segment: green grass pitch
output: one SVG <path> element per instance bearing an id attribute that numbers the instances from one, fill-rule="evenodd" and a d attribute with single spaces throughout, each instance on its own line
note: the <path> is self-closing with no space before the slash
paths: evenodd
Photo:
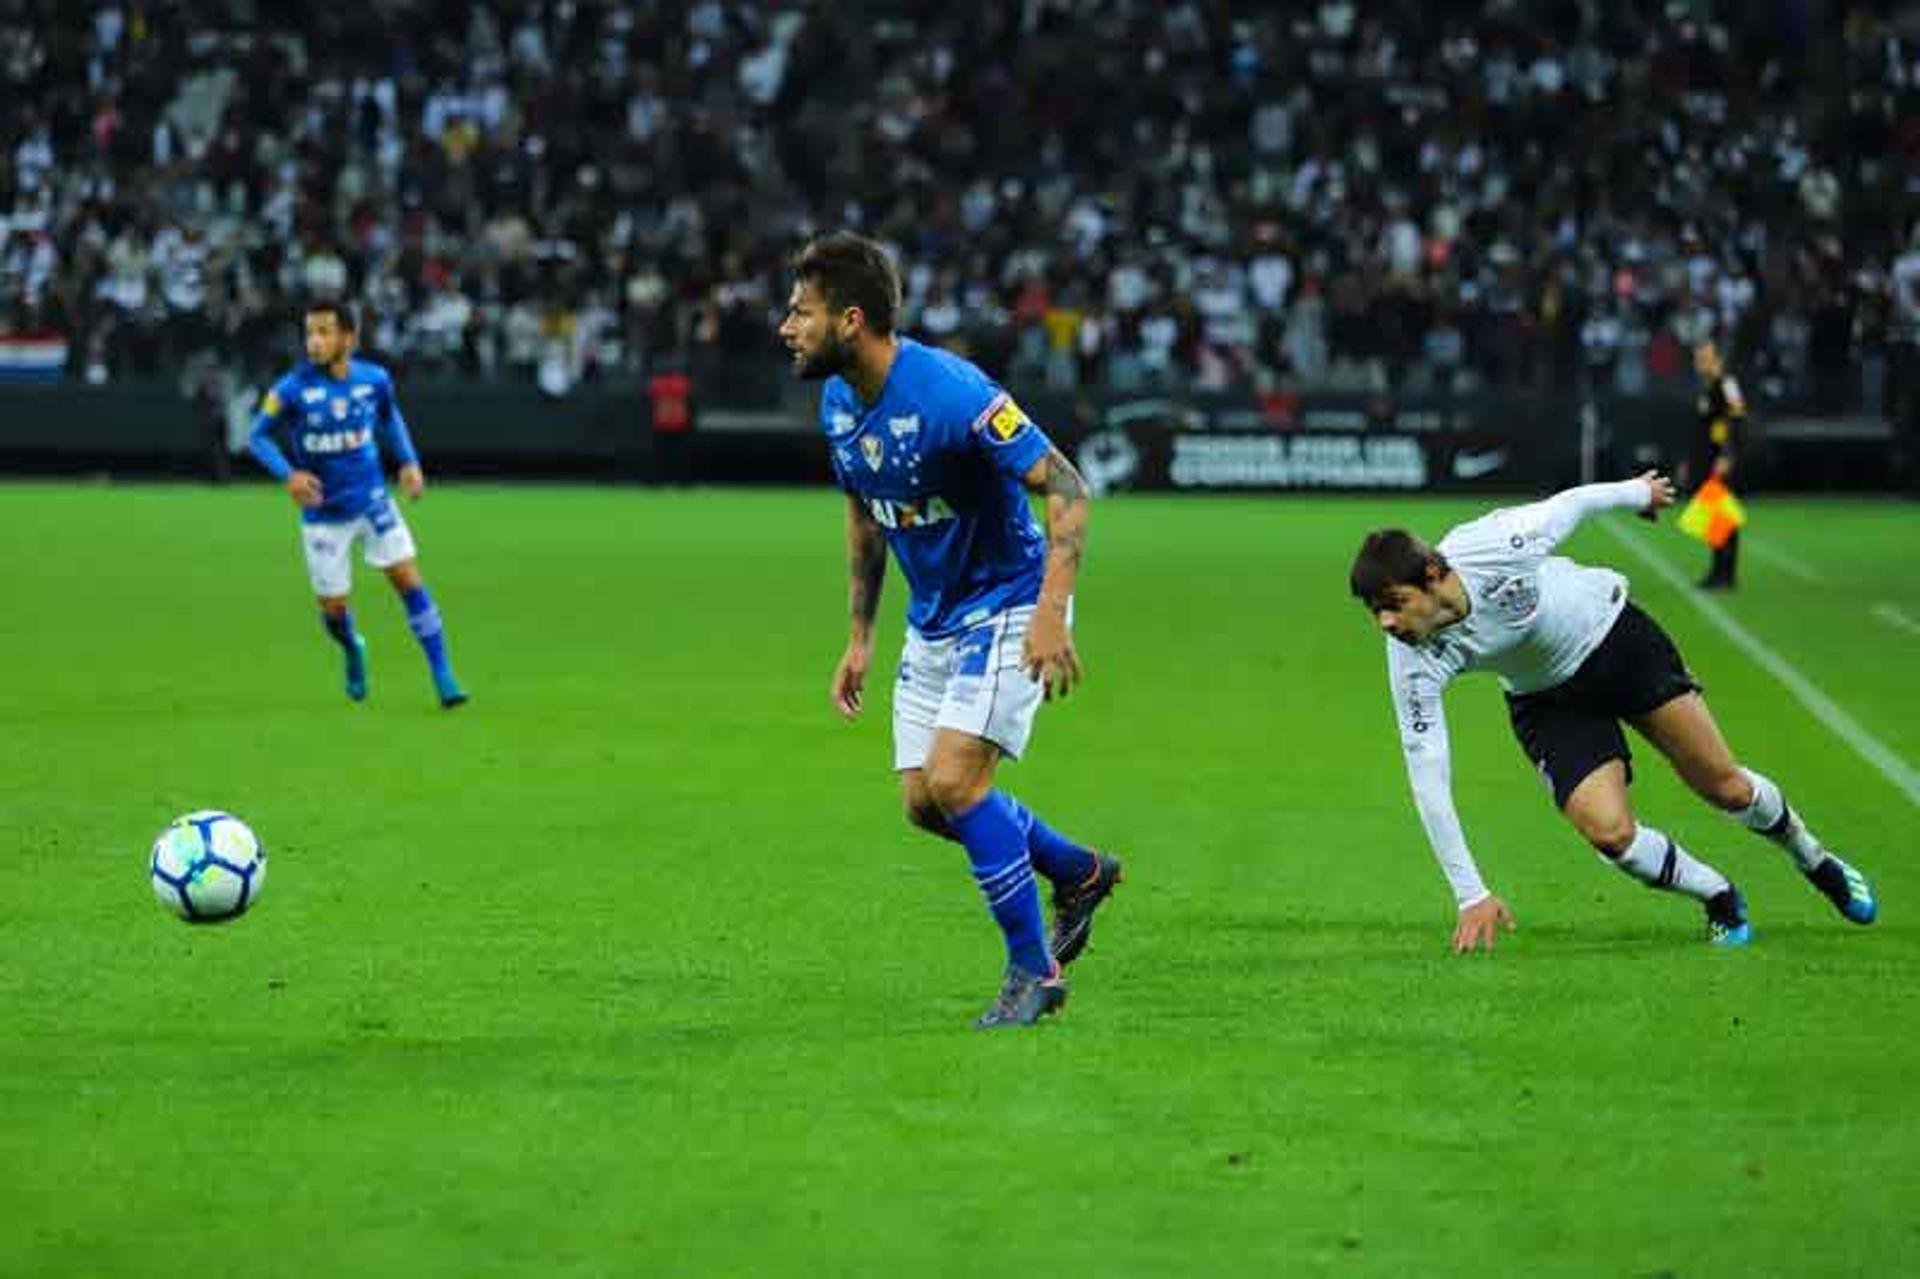
<path id="1" fill-rule="evenodd" d="M 1623 516 L 1580 531 L 1569 552 L 1620 567 L 1689 655 L 1734 746 L 1877 879 L 1884 916 L 1871 930 L 1844 925 L 1773 849 L 1697 803 L 1642 749 L 1640 811 L 1738 878 L 1751 900 L 1758 941 L 1744 954 L 1707 948 L 1697 910 L 1606 870 L 1557 818 L 1507 733 L 1497 687 L 1483 676 L 1450 693 L 1457 799 L 1484 870 L 1521 921 L 1493 957 L 1446 954 L 1451 903 L 1413 814 L 1391 726 L 1380 641 L 1343 587 L 1359 535 L 1389 521 L 1437 534 L 1479 506 L 1408 498 L 1112 499 L 1096 505 L 1076 621 L 1089 682 L 1043 714 L 1030 756 L 1001 780 L 1058 827 L 1127 855 L 1129 880 L 1102 916 L 1063 1018 L 1031 1033 L 980 1035 L 967 1027 L 998 981 L 1001 948 L 957 850 L 907 829 L 889 770 L 887 691 L 905 598 L 891 572 L 867 717 L 846 726 L 826 702 L 846 623 L 840 499 L 833 494 L 444 485 L 410 512 L 473 706 L 443 714 L 387 585 L 359 566 L 355 607 L 371 643 L 372 698 L 350 705 L 305 588 L 291 507 L 269 488 L 12 484 L 0 489 L 5 598 L 0 625 L 0 1276 L 985 1275 L 1706 1276 L 1895 1274 L 1920 1245 L 1920 920 L 1914 797 L 1856 751 L 1628 544 L 1694 577 L 1705 551 Z M 1920 761 L 1920 518 L 1911 504 L 1754 499 L 1742 590 L 1719 605 L 1909 769 Z M 147 889 L 146 847 L 170 816 L 205 805 L 242 814 L 271 848 L 271 880 L 253 913 L 222 927 L 184 927 Z"/>

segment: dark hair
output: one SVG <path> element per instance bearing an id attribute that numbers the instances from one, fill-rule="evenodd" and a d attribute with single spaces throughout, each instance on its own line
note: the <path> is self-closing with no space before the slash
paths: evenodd
<path id="1" fill-rule="evenodd" d="M 334 317 L 337 325 L 344 331 L 350 333 L 357 332 L 356 318 L 353 309 L 345 302 L 331 298 L 323 298 L 310 301 L 303 309 L 303 315 L 330 314 Z"/>
<path id="2" fill-rule="evenodd" d="M 900 278 L 892 261 L 880 244 L 851 232 L 837 232 L 812 240 L 794 258 L 792 268 L 796 279 L 815 286 L 831 306 L 837 309 L 857 308 L 862 311 L 868 328 L 881 336 L 892 334 L 901 296 Z"/>
<path id="3" fill-rule="evenodd" d="M 1450 568 L 1444 556 L 1405 529 L 1391 528 L 1375 531 L 1366 537 L 1354 561 L 1350 575 L 1350 592 L 1373 610 L 1387 606 L 1386 593 L 1389 588 L 1401 585 L 1425 588 L 1432 570 L 1444 575 Z"/>

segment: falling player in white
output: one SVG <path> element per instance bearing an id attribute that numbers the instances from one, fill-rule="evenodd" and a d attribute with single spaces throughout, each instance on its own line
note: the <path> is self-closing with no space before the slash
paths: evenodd
<path id="1" fill-rule="evenodd" d="M 1573 488 L 1540 502 L 1499 510 L 1453 529 L 1433 548 L 1400 528 L 1368 535 L 1353 565 L 1349 586 L 1387 634 L 1387 660 L 1402 746 L 1417 809 L 1460 911 L 1452 940 L 1456 953 L 1492 947 L 1499 927 L 1513 928 L 1513 914 L 1482 880 L 1453 804 L 1442 692 L 1456 675 L 1491 670 L 1505 687 L 1513 729 L 1568 820 L 1608 861 L 1649 886 L 1690 896 L 1704 904 L 1712 942 L 1742 946 L 1752 937 L 1743 896 L 1720 872 L 1689 854 L 1667 835 L 1638 821 L 1630 807 L 1631 754 L 1620 726 L 1625 721 L 1666 756 L 1682 780 L 1701 797 L 1779 845 L 1846 919 L 1871 924 L 1878 907 L 1866 877 L 1825 849 L 1768 778 L 1736 762 L 1675 646 L 1655 621 L 1628 600 L 1628 582 L 1615 571 L 1584 566 L 1552 553 L 1585 516 L 1614 508 L 1650 513 L 1674 503 L 1672 481 L 1651 470 L 1633 480 Z"/>

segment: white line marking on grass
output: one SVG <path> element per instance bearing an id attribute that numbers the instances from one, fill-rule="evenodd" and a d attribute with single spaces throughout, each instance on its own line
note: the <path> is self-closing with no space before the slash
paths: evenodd
<path id="1" fill-rule="evenodd" d="M 1871 611 L 1876 618 L 1908 633 L 1920 636 L 1920 621 L 1908 615 L 1891 604 L 1882 603 L 1874 606 Z"/>
<path id="2" fill-rule="evenodd" d="M 1753 542 L 1749 548 L 1752 553 L 1765 562 L 1804 582 L 1813 583 L 1822 583 L 1826 580 L 1824 575 L 1801 560 L 1765 542 Z"/>
<path id="3" fill-rule="evenodd" d="M 1686 599 L 1725 636 L 1788 689 L 1814 717 L 1876 769 L 1916 807 L 1920 809 L 1920 773 L 1883 744 L 1793 666 L 1766 646 L 1715 600 L 1698 592 L 1685 576 L 1646 544 L 1644 538 L 1632 535 L 1612 521 L 1601 522 L 1608 532 Z"/>

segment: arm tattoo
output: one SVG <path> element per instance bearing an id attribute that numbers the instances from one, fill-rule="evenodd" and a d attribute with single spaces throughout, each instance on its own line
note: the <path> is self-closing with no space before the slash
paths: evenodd
<path id="1" fill-rule="evenodd" d="M 864 527 L 850 538 L 849 551 L 850 582 L 849 587 L 849 609 L 853 621 L 869 626 L 875 618 L 883 584 L 887 553 L 885 542 L 876 530 Z"/>
<path id="2" fill-rule="evenodd" d="M 1085 542 L 1086 509 L 1089 493 L 1084 479 L 1057 447 L 1052 447 L 1047 455 L 1047 472 L 1044 484 L 1048 516 L 1047 520 L 1050 558 L 1059 557 L 1076 568 L 1083 557 Z"/>

